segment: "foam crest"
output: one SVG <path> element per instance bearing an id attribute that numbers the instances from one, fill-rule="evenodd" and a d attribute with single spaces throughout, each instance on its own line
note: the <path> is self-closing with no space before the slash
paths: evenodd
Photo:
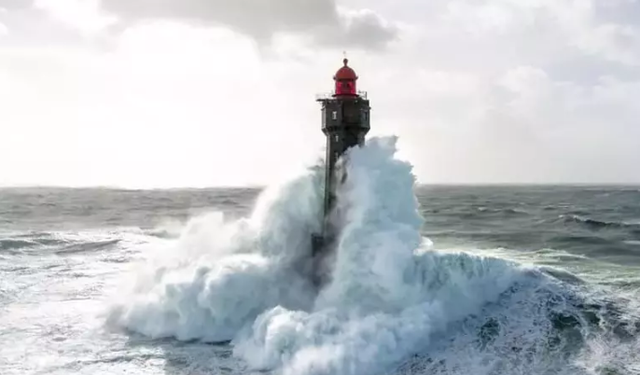
<path id="1" fill-rule="evenodd" d="M 245 360 L 252 369 L 277 370 L 285 374 L 344 374 L 383 373 L 417 351 L 426 348 L 453 325 L 470 315 L 478 313 L 486 304 L 500 299 L 514 284 L 530 278 L 531 273 L 503 260 L 460 254 L 442 254 L 427 250 L 428 242 L 419 235 L 423 222 L 413 190 L 414 182 L 410 164 L 396 159 L 396 137 L 370 139 L 366 147 L 352 149 L 347 154 L 347 182 L 338 192 L 339 211 L 344 219 L 336 250 L 331 281 L 318 295 L 309 284 L 310 236 L 319 231 L 322 200 L 322 170 L 316 166 L 294 180 L 264 192 L 250 218 L 227 223 L 219 213 L 192 220 L 171 248 L 172 260 L 155 264 L 134 283 L 133 292 L 114 305 L 109 322 L 154 337 L 175 337 L 182 340 L 199 339 L 209 341 L 232 340 L 235 355 Z"/>
<path id="2" fill-rule="evenodd" d="M 413 192 L 414 179 L 409 164 L 394 158 L 396 137 L 371 139 L 365 148 L 353 149 L 348 153 L 347 182 L 338 193 L 339 210 L 347 216 L 338 244 L 332 281 L 318 296 L 313 312 L 293 311 L 280 307 L 265 312 L 234 340 L 236 353 L 257 369 L 282 368 L 285 374 L 345 374 L 380 373 L 416 350 L 429 344 L 432 336 L 446 329 L 449 324 L 479 310 L 483 304 L 496 299 L 516 280 L 526 277 L 526 273 L 511 264 L 495 259 L 484 259 L 463 254 L 442 255 L 421 249 L 420 228 L 423 222 Z"/>
<path id="3" fill-rule="evenodd" d="M 193 219 L 188 223 L 179 239 L 169 244 L 167 251 L 152 255 L 147 266 L 140 270 L 130 282 L 130 291 L 114 301 L 108 317 L 108 324 L 118 326 L 153 337 L 175 337 L 182 340 L 229 341 L 245 325 L 250 323 L 265 310 L 280 305 L 296 309 L 310 307 L 313 297 L 309 282 L 301 271 L 306 267 L 304 260 L 310 252 L 310 233 L 319 226 L 319 189 L 317 168 L 312 168 L 302 175 L 280 186 L 272 187 L 262 194 L 251 217 L 233 222 L 225 222 L 223 213 L 213 213 Z"/>
<path id="4" fill-rule="evenodd" d="M 339 239 L 332 282 L 319 298 L 318 305 L 322 307 L 335 306 L 368 310 L 373 309 L 390 309 L 406 305 L 408 300 L 415 301 L 416 293 L 415 285 L 410 283 L 410 274 L 414 265 L 413 253 L 421 244 L 420 230 L 423 221 L 418 212 L 418 204 L 413 192 L 414 180 L 410 165 L 394 158 L 396 138 L 373 138 L 365 148 L 353 149 L 347 153 L 348 161 L 346 171 L 348 178 L 337 192 L 338 210 L 345 215 L 343 230 Z"/>

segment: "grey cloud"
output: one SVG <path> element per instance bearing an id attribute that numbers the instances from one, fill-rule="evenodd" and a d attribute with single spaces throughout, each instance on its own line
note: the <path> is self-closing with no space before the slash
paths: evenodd
<path id="1" fill-rule="evenodd" d="M 33 8 L 33 2 L 28 0 L 0 0 L 0 23 L 4 24 L 8 32 L 7 37 L 2 39 L 2 46 L 27 47 L 41 46 L 54 41 L 57 45 L 75 45 L 83 43 L 83 37 L 74 30 L 59 22 L 55 22 L 46 12 Z"/>
<path id="2" fill-rule="evenodd" d="M 348 14 L 344 14 L 339 11 L 334 0 L 181 0 L 104 0 L 103 9 L 119 16 L 124 22 L 129 23 L 147 19 L 178 19 L 207 24 L 227 26 L 250 36 L 263 43 L 268 43 L 277 32 L 291 32 L 309 36 L 315 41 L 325 45 L 334 45 L 375 49 L 382 48 L 397 36 L 398 30 L 373 12 L 365 11 Z"/>
<path id="3" fill-rule="evenodd" d="M 26 0 L 3 0 L 1 1 L 0 2 L 0 10 L 2 9 L 10 11 L 12 10 L 25 9 L 31 7 L 32 3 L 32 1 Z"/>
<path id="4" fill-rule="evenodd" d="M 593 32 L 589 38 L 583 42 L 581 46 L 586 52 L 593 53 L 599 53 L 608 60 L 634 66 L 640 66 L 640 31 L 637 27 L 607 24 L 598 26 Z"/>
<path id="5" fill-rule="evenodd" d="M 361 11 L 348 14 L 341 15 L 341 23 L 342 27 L 334 28 L 323 33 L 316 33 L 316 40 L 323 44 L 347 47 L 356 47 L 360 46 L 372 49 L 381 49 L 388 43 L 396 39 L 398 35 L 398 27 L 389 23 L 372 11 Z"/>
<path id="6" fill-rule="evenodd" d="M 596 20 L 601 23 L 611 23 L 621 25 L 636 26 L 640 21 L 640 3 L 636 0 L 611 0 L 607 1 L 594 1 L 592 4 L 593 13 Z"/>
<path id="7" fill-rule="evenodd" d="M 490 1 L 452 0 L 448 2 L 434 2 L 421 12 L 413 12 L 424 17 L 420 22 L 424 25 L 424 32 L 421 36 L 421 54 L 428 56 L 427 65 L 437 69 L 449 70 L 482 71 L 492 74 L 497 74 L 513 66 L 530 65 L 553 69 L 553 65 L 571 60 L 579 61 L 579 64 L 608 64 L 612 67 L 616 65 L 621 69 L 640 66 L 640 29 L 637 21 L 640 14 L 640 3 L 630 0 L 613 0 L 607 3 L 606 11 L 602 10 L 602 3 L 595 0 L 568 2 L 545 0 L 531 2 L 515 0 Z"/>
<path id="8" fill-rule="evenodd" d="M 595 84 L 556 80 L 538 67 L 521 66 L 489 79 L 457 79 L 455 73 L 442 73 L 442 83 L 432 77 L 415 75 L 411 80 L 415 89 L 402 94 L 384 92 L 385 85 L 382 81 L 369 88 L 376 106 L 376 132 L 385 126 L 384 132 L 396 133 L 412 155 L 412 161 L 419 176 L 430 182 L 469 183 L 497 182 L 538 183 L 640 183 L 640 169 L 636 167 L 640 156 L 640 129 L 637 125 L 640 111 L 634 100 L 640 93 L 640 78 L 632 81 L 601 77 Z M 398 80 L 404 72 L 399 71 L 387 81 Z"/>

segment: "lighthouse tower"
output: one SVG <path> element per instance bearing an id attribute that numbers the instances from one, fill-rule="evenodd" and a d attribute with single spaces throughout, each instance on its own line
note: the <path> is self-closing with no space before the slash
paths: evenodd
<path id="1" fill-rule="evenodd" d="M 358 77 L 353 69 L 348 66 L 348 59 L 344 58 L 342 67 L 334 75 L 335 87 L 334 92 L 329 95 L 319 96 L 316 100 L 322 104 L 322 130 L 326 137 L 326 155 L 325 162 L 326 174 L 325 178 L 323 232 L 320 236 L 314 236 L 313 252 L 316 256 L 325 251 L 332 245 L 340 228 L 334 228 L 330 218 L 335 206 L 335 192 L 338 184 L 344 181 L 347 177 L 344 173 L 337 170 L 336 165 L 341 156 L 351 147 L 364 145 L 366 135 L 370 128 L 370 107 L 366 92 L 357 92 L 356 83 Z"/>

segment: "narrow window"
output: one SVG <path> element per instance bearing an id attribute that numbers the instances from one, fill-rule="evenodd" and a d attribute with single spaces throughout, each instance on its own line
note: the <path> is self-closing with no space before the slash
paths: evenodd
<path id="1" fill-rule="evenodd" d="M 337 111 L 333 111 L 332 114 L 332 118 L 333 120 L 337 120 Z"/>

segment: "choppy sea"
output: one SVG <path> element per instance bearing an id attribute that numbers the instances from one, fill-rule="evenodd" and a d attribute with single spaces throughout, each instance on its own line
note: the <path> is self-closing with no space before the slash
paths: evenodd
<path id="1" fill-rule="evenodd" d="M 166 190 L 80 189 L 39 187 L 0 189 L 0 374 L 332 374 L 640 374 L 640 186 L 416 186 L 408 163 L 395 159 L 395 139 L 379 138 L 350 154 L 349 180 L 338 194 L 346 220 L 331 265 L 331 282 L 319 291 L 312 286 L 306 271 L 310 255 L 309 235 L 318 229 L 323 177 L 321 169 L 311 168 L 280 184 L 261 189 L 186 189 Z"/>

